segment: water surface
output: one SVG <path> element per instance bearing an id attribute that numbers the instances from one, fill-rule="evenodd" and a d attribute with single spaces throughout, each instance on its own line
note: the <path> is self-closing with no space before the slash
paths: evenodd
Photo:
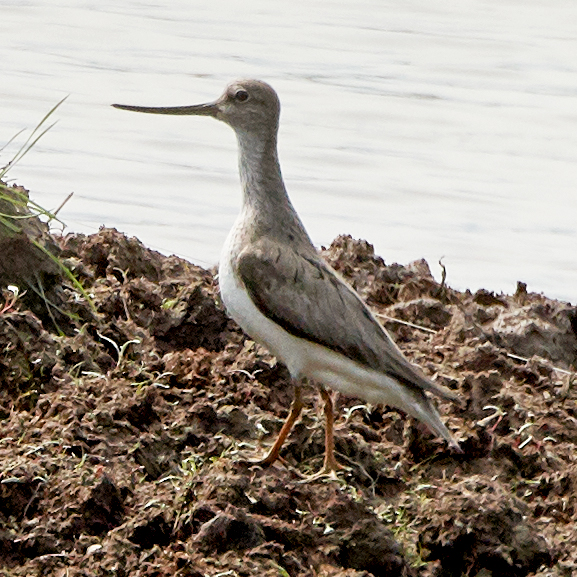
<path id="1" fill-rule="evenodd" d="M 280 153 L 283 172 L 292 199 L 317 245 L 328 245 L 337 234 L 346 233 L 369 240 L 388 263 L 427 258 L 437 279 L 442 256 L 451 286 L 514 292 L 517 279 L 528 283 L 530 290 L 577 302 L 577 58 L 577 4 L 570 1 L 516 0 L 450 2 L 370 0 L 312 3 L 299 0 L 286 5 L 258 0 L 212 3 L 175 0 L 166 4 L 121 0 L 97 3 L 68 0 L 1 1 L 3 80 L 0 96 L 0 144 L 23 128 L 32 128 L 65 94 L 70 96 L 55 114 L 58 123 L 9 175 L 32 190 L 33 200 L 53 209 L 73 190 L 75 196 L 60 212 L 70 231 L 94 232 L 100 225 L 113 226 L 165 253 L 174 252 L 204 266 L 214 264 L 240 204 L 234 135 L 229 128 L 209 118 L 156 117 L 112 109 L 108 104 L 175 105 L 199 103 L 216 98 L 230 79 L 253 76 L 268 81 L 278 90 L 282 103 Z M 15 143 L 1 152 L 0 163 L 6 162 L 17 149 Z"/>

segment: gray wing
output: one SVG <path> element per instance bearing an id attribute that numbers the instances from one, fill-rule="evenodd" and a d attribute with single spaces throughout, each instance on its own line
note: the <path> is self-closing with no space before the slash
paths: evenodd
<path id="1" fill-rule="evenodd" d="M 337 274 L 313 252 L 308 253 L 298 252 L 284 245 L 281 250 L 278 244 L 262 239 L 255 244 L 239 253 L 236 264 L 237 271 L 251 298 L 260 311 L 293 335 L 327 347 L 368 368 L 389 374 L 408 386 L 430 391 L 442 397 L 454 400 L 458 395 L 431 381 L 406 359 L 354 290 L 345 283 Z"/>

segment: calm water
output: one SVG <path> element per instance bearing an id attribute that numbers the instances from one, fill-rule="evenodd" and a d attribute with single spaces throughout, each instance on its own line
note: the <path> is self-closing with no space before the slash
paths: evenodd
<path id="1" fill-rule="evenodd" d="M 297 0 L 289 4 L 259 0 L 211 3 L 186 0 L 165 2 L 50 0 L 0 0 L 3 28 L 1 43 L 3 75 L 0 93 L 0 146 L 22 128 L 31 129 L 59 99 L 70 95 L 55 115 L 58 123 L 9 175 L 32 190 L 33 200 L 55 209 L 71 190 L 75 195 L 60 213 L 71 231 L 93 232 L 102 224 L 120 229 L 162 252 L 178 254 L 202 265 L 214 264 L 240 204 L 234 135 L 229 128 L 211 119 L 149 116 L 115 110 L 108 104 L 179 105 L 214 100 L 229 80 L 239 77 L 256 77 L 269 81 L 279 92 L 282 104 L 280 151 L 284 177 L 294 203 L 316 243 L 326 245 L 340 232 L 368 239 L 389 264 L 426 257 L 436 277 L 440 279 L 439 258 L 443 257 L 453 287 L 514 292 L 517 279 L 527 282 L 530 290 L 577 302 L 577 4 L 572 0 L 412 1 L 366 0 L 314 3 Z M 1 151 L 0 164 L 7 162 L 18 147 L 14 143 Z"/>

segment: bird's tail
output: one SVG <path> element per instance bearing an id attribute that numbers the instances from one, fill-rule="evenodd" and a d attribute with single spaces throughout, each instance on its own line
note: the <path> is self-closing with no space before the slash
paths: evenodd
<path id="1" fill-rule="evenodd" d="M 458 452 L 462 452 L 462 449 L 441 420 L 437 410 L 429 398 L 423 392 L 416 401 L 408 407 L 410 414 L 427 425 L 435 434 L 447 441 L 450 447 Z"/>

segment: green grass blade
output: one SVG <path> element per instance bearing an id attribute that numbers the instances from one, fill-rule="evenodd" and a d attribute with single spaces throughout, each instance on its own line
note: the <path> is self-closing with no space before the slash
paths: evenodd
<path id="1" fill-rule="evenodd" d="M 45 128 L 39 133 L 40 129 L 61 104 L 69 97 L 66 96 L 54 106 L 52 108 L 43 118 L 13 157 L 0 171 L 0 179 L 4 178 L 7 172 L 25 156 L 44 134 L 53 127 L 55 123 Z M 11 142 L 15 137 L 14 137 L 9 141 Z"/>

